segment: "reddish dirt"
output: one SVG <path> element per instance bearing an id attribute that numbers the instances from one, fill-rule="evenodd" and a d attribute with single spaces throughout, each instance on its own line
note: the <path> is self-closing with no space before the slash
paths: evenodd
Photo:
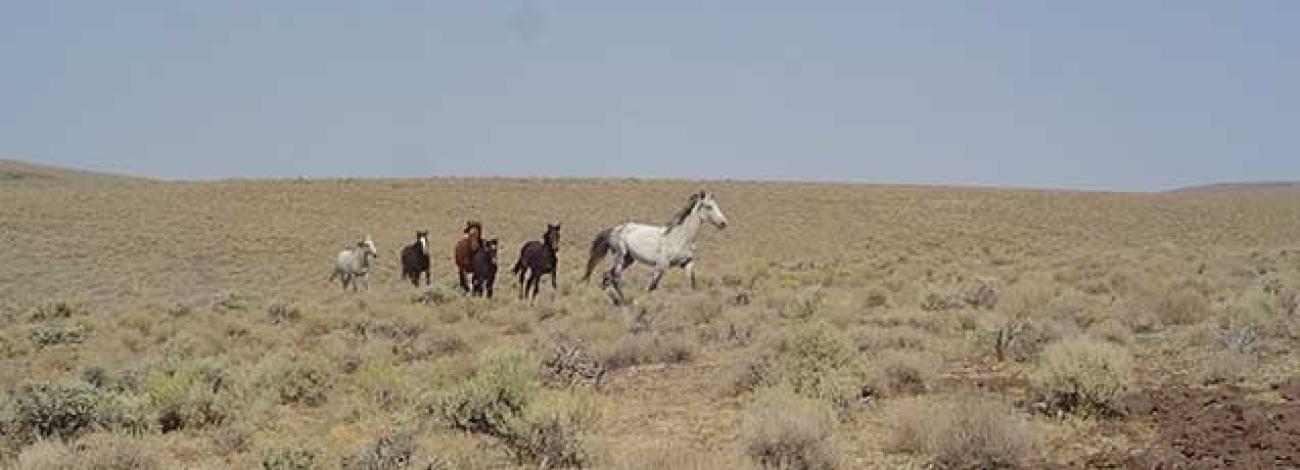
<path id="1" fill-rule="evenodd" d="M 1241 468 L 1248 469 L 1300 468 L 1300 376 L 1274 387 L 1283 398 L 1280 402 L 1270 403 L 1248 397 L 1250 391 L 1231 387 L 1208 389 L 1174 386 L 1144 392 L 1129 399 L 1130 419 L 1151 421 L 1156 429 L 1155 441 L 1134 450 L 1114 450 L 1094 455 L 1081 464 L 1089 468 L 1197 469 Z"/>

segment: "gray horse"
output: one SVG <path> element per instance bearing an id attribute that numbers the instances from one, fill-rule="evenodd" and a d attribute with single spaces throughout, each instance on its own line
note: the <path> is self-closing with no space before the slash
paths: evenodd
<path id="1" fill-rule="evenodd" d="M 364 281 L 366 291 L 369 287 L 368 277 L 373 259 L 378 258 L 377 250 L 371 238 L 368 234 L 352 248 L 346 249 L 337 254 L 335 268 L 329 280 L 332 282 L 335 278 L 339 278 L 345 291 L 351 285 L 353 291 L 357 291 L 357 280 Z"/>

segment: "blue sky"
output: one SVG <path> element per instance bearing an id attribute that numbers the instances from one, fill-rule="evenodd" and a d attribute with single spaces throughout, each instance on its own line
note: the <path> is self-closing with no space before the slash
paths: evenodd
<path id="1" fill-rule="evenodd" d="M 476 175 L 481 176 L 587 176 L 776 179 L 1148 190 L 1219 181 L 1300 179 L 1300 1 L 891 2 L 664 1 L 648 2 L 502 0 L 463 2 L 224 1 L 220 2 L 5 2 L 0 8 L 0 157 L 169 178 Z"/>

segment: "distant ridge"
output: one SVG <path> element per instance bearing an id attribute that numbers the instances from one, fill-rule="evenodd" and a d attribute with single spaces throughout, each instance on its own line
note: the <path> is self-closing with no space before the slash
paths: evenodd
<path id="1" fill-rule="evenodd" d="M 149 179 L 95 171 L 81 170 L 9 159 L 0 159 L 0 185 L 23 184 L 51 184 L 119 182 L 137 182 L 150 181 Z"/>
<path id="2" fill-rule="evenodd" d="M 1260 181 L 1258 182 L 1228 182 L 1184 187 L 1172 190 L 1171 192 L 1202 192 L 1255 191 L 1264 191 L 1275 192 L 1279 191 L 1292 192 L 1300 192 L 1300 181 Z"/>

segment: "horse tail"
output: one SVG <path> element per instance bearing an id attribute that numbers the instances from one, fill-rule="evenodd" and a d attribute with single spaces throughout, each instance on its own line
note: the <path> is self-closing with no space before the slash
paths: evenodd
<path id="1" fill-rule="evenodd" d="M 598 263 L 606 256 L 610 249 L 609 238 L 612 234 L 613 228 L 607 228 L 597 234 L 591 244 L 589 258 L 584 275 L 581 279 L 582 282 L 587 282 Z"/>

